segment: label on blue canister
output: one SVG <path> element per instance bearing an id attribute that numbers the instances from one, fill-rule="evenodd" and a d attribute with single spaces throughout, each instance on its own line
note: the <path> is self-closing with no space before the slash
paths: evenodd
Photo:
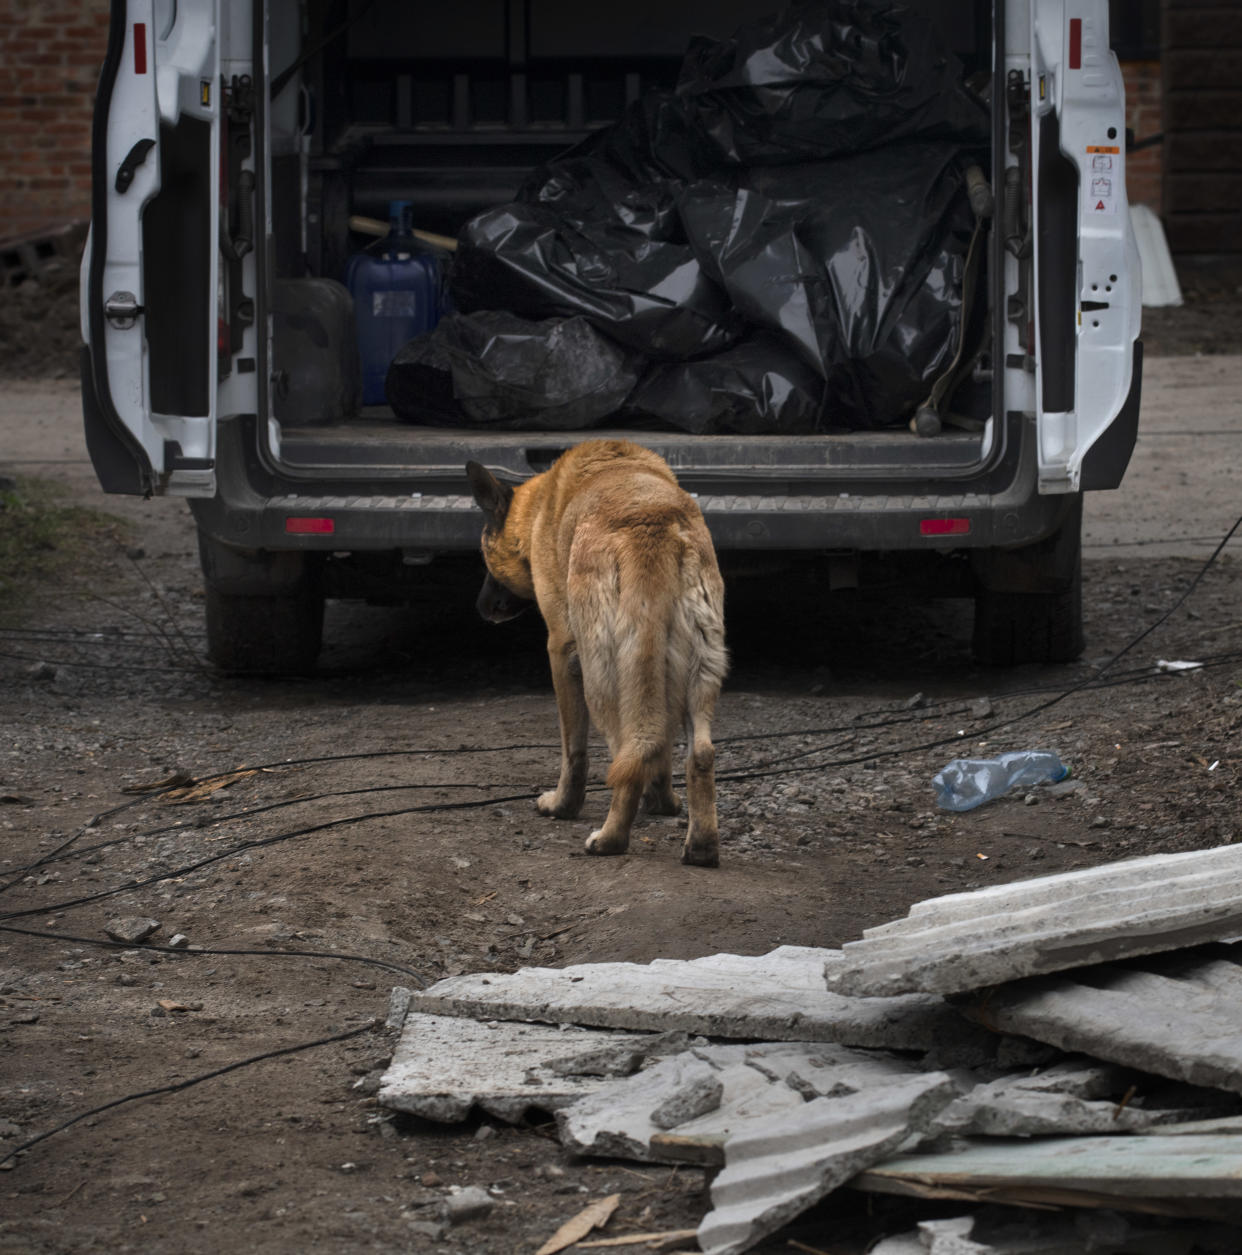
<path id="1" fill-rule="evenodd" d="M 419 317 L 421 312 L 417 292 L 408 289 L 376 291 L 372 293 L 372 315 L 378 317 Z"/>

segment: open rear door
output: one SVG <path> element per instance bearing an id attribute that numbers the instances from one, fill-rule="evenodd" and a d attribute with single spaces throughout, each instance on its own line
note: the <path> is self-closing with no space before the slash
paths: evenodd
<path id="1" fill-rule="evenodd" d="M 1076 492 L 1101 476 L 1083 475 L 1084 462 L 1094 445 L 1108 443 L 1110 459 L 1123 469 L 1133 441 L 1101 440 L 1115 421 L 1137 391 L 1135 341 L 1139 332 L 1141 309 L 1140 263 L 1126 196 L 1124 86 L 1118 61 L 1108 45 L 1108 0 L 1033 0 L 1031 96 L 1034 231 L 1040 492 Z"/>
<path id="2" fill-rule="evenodd" d="M 253 25 L 249 0 L 113 0 L 107 53 L 96 102 L 92 147 L 92 222 L 82 270 L 83 398 L 88 448 L 105 491 L 210 496 L 215 492 L 215 424 L 222 404 L 232 413 L 257 410 L 254 263 L 255 223 Z"/>

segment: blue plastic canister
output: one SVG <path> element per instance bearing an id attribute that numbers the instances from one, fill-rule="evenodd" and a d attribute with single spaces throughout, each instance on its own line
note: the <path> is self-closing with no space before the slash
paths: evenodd
<path id="1" fill-rule="evenodd" d="M 344 280 L 353 298 L 362 373 L 363 405 L 385 403 L 385 381 L 389 365 L 400 349 L 413 338 L 432 329 L 439 320 L 442 288 L 441 266 L 435 253 L 420 245 L 410 234 L 410 202 L 391 201 L 389 235 L 349 259 Z"/>

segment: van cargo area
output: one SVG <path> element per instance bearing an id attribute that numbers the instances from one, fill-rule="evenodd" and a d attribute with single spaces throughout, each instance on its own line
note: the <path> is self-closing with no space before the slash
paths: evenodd
<path id="1" fill-rule="evenodd" d="M 876 22 L 866 5 L 815 5 L 773 20 L 753 1 L 604 7 L 470 0 L 431 20 L 397 2 L 313 7 L 302 46 L 273 51 L 272 235 L 275 275 L 273 453 L 288 469 L 311 476 L 339 472 L 398 479 L 412 471 L 457 477 L 467 456 L 518 476 L 543 468 L 553 453 L 587 433 L 636 435 L 681 469 L 727 496 L 731 483 L 788 474 L 818 489 L 874 477 L 938 481 L 975 472 L 993 445 L 987 249 L 981 225 L 969 275 L 964 274 L 977 219 L 967 198 L 966 169 L 989 192 L 990 5 L 928 4 L 902 24 Z M 404 254 L 441 272 L 448 315 L 426 349 L 388 373 L 388 397 L 355 393 L 354 335 L 388 293 L 352 290 L 353 309 L 332 303 L 321 280 L 348 281 L 400 205 Z M 693 98 L 734 112 L 687 138 L 684 117 L 661 115 L 669 100 Z M 713 239 L 720 216 L 751 215 L 741 238 Z M 856 97 L 825 87 L 825 72 L 863 80 Z M 939 433 L 930 440 L 910 431 L 916 412 Z M 837 23 L 838 47 L 825 47 L 823 16 Z M 800 117 L 816 92 L 829 106 Z M 687 79 L 698 73 L 703 92 L 688 98 Z M 757 67 L 769 77 L 743 94 Z M 748 544 L 745 525 L 726 543 Z"/>

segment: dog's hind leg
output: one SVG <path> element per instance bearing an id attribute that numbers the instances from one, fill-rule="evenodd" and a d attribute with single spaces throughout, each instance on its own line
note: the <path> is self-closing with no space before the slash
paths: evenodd
<path id="1" fill-rule="evenodd" d="M 558 711 L 562 749 L 560 773 L 557 787 L 540 795 L 536 802 L 536 809 L 545 816 L 567 819 L 577 818 L 584 801 L 588 767 L 587 748 L 589 717 L 584 694 L 581 664 L 573 640 L 549 636 L 548 650 Z"/>
<path id="2" fill-rule="evenodd" d="M 643 806 L 649 815 L 675 815 L 679 813 L 681 800 L 671 786 L 672 766 L 672 738 L 670 737 L 653 775 L 643 794 Z"/>
<path id="3" fill-rule="evenodd" d="M 710 711 L 693 713 L 687 730 L 686 789 L 689 820 L 681 861 L 685 864 L 708 867 L 719 866 L 719 842 L 714 771 L 714 747 L 710 738 Z"/>

